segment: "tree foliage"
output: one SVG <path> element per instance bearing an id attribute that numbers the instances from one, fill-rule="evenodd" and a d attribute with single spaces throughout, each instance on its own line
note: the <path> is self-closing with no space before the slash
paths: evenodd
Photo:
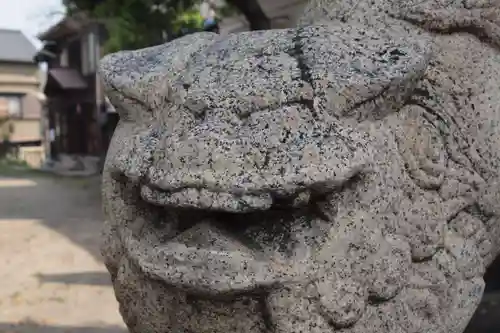
<path id="1" fill-rule="evenodd" d="M 179 35 L 182 29 L 199 30 L 203 27 L 198 11 L 192 7 L 202 0 L 63 0 L 69 15 L 75 12 L 84 12 L 92 17 L 100 20 L 105 24 L 108 34 L 108 38 L 105 47 L 105 52 L 112 52 L 125 49 L 135 49 L 158 44 Z M 227 6 L 219 11 L 222 15 L 232 14 L 236 9 L 245 15 L 250 24 L 251 29 L 269 29 L 269 21 L 262 10 L 257 0 L 226 0 Z"/>
<path id="2" fill-rule="evenodd" d="M 105 47 L 105 52 L 113 52 L 118 50 L 142 48 L 163 42 L 170 36 L 174 35 L 179 25 L 178 18 L 186 19 L 184 15 L 196 2 L 196 0 L 81 0 L 67 0 L 65 3 L 70 15 L 74 12 L 84 12 L 94 18 L 101 20 L 104 24 L 108 33 L 108 38 Z"/>

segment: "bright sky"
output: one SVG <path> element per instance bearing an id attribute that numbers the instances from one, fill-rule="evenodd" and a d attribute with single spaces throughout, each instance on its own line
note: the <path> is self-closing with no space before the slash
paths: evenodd
<path id="1" fill-rule="evenodd" d="M 0 0 L 0 28 L 14 29 L 23 31 L 26 36 L 28 36 L 38 49 L 42 44 L 36 39 L 36 35 L 45 30 L 60 19 L 64 9 L 60 0 Z"/>

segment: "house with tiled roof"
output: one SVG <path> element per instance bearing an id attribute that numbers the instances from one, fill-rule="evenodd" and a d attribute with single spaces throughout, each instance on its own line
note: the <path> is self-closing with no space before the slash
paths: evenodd
<path id="1" fill-rule="evenodd" d="M 43 48 L 37 53 L 36 60 L 47 65 L 47 80 L 44 89 L 50 138 L 49 152 L 50 160 L 56 162 L 71 160 L 84 160 L 93 165 L 90 169 L 94 170 L 94 164 L 100 161 L 105 153 L 115 126 L 118 121 L 118 115 L 107 104 L 97 70 L 99 60 L 103 54 L 103 46 L 106 34 L 103 24 L 80 13 L 62 18 L 59 22 L 42 33 L 38 37 L 44 44 Z"/>
<path id="2" fill-rule="evenodd" d="M 40 165 L 44 159 L 43 136 L 43 116 L 42 111 L 43 95 L 40 88 L 40 75 L 39 68 L 34 59 L 36 48 L 22 32 L 17 30 L 0 29 L 0 145 L 1 151 L 15 154 L 19 158 L 34 166 Z"/>

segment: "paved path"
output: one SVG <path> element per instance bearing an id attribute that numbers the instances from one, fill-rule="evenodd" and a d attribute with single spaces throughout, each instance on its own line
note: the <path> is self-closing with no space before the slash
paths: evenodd
<path id="1" fill-rule="evenodd" d="M 98 179 L 58 179 L 54 177 L 16 178 L 0 178 L 0 333 L 61 333 L 65 332 L 86 333 L 122 333 L 126 331 L 118 312 L 118 308 L 107 273 L 101 261 L 98 248 L 101 217 Z"/>

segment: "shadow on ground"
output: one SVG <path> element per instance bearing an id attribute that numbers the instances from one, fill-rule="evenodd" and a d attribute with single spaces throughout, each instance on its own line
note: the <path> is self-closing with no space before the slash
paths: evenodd
<path id="1" fill-rule="evenodd" d="M 24 322 L 15 324 L 7 323 L 0 322 L 0 332 L 5 333 L 72 333 L 124 333 L 124 329 L 121 327 L 81 327 L 46 325 L 42 325 L 32 322 Z"/>

